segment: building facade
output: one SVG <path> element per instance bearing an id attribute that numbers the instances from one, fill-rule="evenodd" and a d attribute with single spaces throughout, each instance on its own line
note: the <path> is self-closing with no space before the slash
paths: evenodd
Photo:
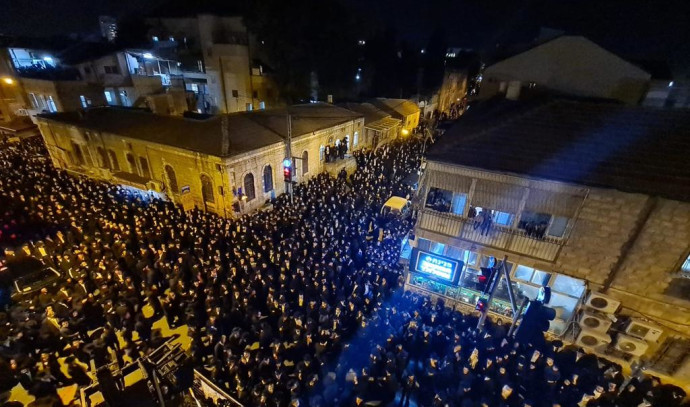
<path id="1" fill-rule="evenodd" d="M 292 153 L 295 158 L 294 182 L 303 182 L 324 170 L 323 147 L 335 137 L 345 137 L 361 133 L 364 125 L 362 115 L 326 104 L 293 106 L 288 109 L 224 115 L 202 120 L 157 115 L 139 110 L 112 107 L 89 109 L 84 112 L 39 115 L 38 124 L 54 165 L 71 172 L 135 188 L 145 194 L 153 192 L 189 209 L 195 207 L 229 217 L 251 212 L 286 190 L 282 174 L 282 163 L 286 156 L 287 114 L 292 116 Z"/>
<path id="2" fill-rule="evenodd" d="M 566 102 L 552 102 L 509 110 L 498 108 L 499 117 L 478 108 L 469 120 L 448 131 L 430 151 L 419 189 L 418 219 L 413 240 L 417 250 L 458 265 L 457 276 L 426 273 L 412 260 L 406 286 L 470 309 L 482 295 L 477 289 L 482 267 L 487 267 L 507 257 L 507 266 L 518 300 L 533 299 L 542 284 L 552 287 L 551 305 L 558 313 L 551 325 L 551 333 L 624 364 L 641 359 L 648 370 L 683 384 L 690 382 L 688 345 L 690 312 L 690 167 L 681 157 L 689 151 L 690 117 L 686 112 L 624 107 L 619 105 Z M 513 316 L 505 280 L 501 282 L 491 309 L 494 315 Z M 599 324 L 595 329 L 587 322 L 594 320 Z"/>
<path id="3" fill-rule="evenodd" d="M 420 109 L 418 105 L 410 100 L 403 99 L 377 98 L 371 100 L 370 103 L 379 109 L 389 114 L 394 118 L 401 120 L 401 134 L 406 135 L 411 133 L 418 127 L 420 120 Z"/>
<path id="4" fill-rule="evenodd" d="M 159 53 L 180 61 L 187 89 L 195 94 L 197 99 L 197 110 L 203 113 L 229 113 L 256 110 L 276 107 L 279 99 L 277 88 L 270 76 L 270 70 L 264 62 L 266 58 L 261 51 L 260 43 L 247 29 L 240 16 L 225 16 L 209 14 L 199 14 L 185 17 L 168 17 L 164 16 L 146 19 L 152 27 L 150 34 L 153 46 Z"/>

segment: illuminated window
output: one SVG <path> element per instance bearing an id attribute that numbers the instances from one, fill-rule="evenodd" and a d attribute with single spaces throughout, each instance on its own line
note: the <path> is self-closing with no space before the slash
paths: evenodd
<path id="1" fill-rule="evenodd" d="M 512 225 L 513 215 L 512 214 L 498 211 L 493 211 L 493 217 L 494 223 L 503 226 L 510 226 Z"/>
<path id="2" fill-rule="evenodd" d="M 244 178 L 244 192 L 246 196 L 248 201 L 250 201 L 256 198 L 254 182 L 254 177 L 252 173 L 248 173 Z"/>
<path id="3" fill-rule="evenodd" d="M 107 103 L 111 104 L 112 102 L 113 104 L 113 99 L 112 95 L 110 91 L 104 91 L 104 93 Z"/>
<path id="4" fill-rule="evenodd" d="M 466 204 L 467 199 L 467 195 L 462 193 L 453 193 L 453 198 L 451 206 L 451 210 L 453 214 L 459 215 L 463 215 Z"/>
<path id="5" fill-rule="evenodd" d="M 261 110 L 265 110 L 266 106 L 265 108 L 265 103 L 266 102 L 262 101 L 260 103 L 260 108 Z"/>
<path id="6" fill-rule="evenodd" d="M 160 40 L 159 39 L 157 36 L 153 36 L 152 39 L 155 43 L 156 42 Z"/>
<path id="7" fill-rule="evenodd" d="M 433 187 L 428 191 L 425 207 L 437 211 L 446 213 L 450 212 L 452 203 L 453 193 L 450 191 L 443 189 Z"/>
<path id="8" fill-rule="evenodd" d="M 690 255 L 688 255 L 681 267 L 681 271 L 684 273 L 688 273 L 689 276 L 690 274 Z"/>
<path id="9" fill-rule="evenodd" d="M 84 95 L 80 95 L 80 101 L 83 108 L 87 108 L 88 106 L 88 104 L 86 99 Z"/>

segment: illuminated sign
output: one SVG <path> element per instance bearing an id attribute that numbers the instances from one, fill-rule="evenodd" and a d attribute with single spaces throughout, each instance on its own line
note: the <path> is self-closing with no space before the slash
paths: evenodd
<path id="1" fill-rule="evenodd" d="M 455 284 L 457 281 L 458 271 L 462 268 L 458 266 L 463 262 L 451 258 L 434 254 L 415 249 L 415 252 L 411 258 L 415 259 L 413 271 L 424 274 L 433 279 L 448 283 Z"/>

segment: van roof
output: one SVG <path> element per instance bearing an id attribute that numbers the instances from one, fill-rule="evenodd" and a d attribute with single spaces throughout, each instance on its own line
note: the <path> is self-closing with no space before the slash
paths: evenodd
<path id="1" fill-rule="evenodd" d="M 393 209 L 402 210 L 405 206 L 407 204 L 408 200 L 404 198 L 396 196 L 393 196 L 388 199 L 384 205 Z"/>

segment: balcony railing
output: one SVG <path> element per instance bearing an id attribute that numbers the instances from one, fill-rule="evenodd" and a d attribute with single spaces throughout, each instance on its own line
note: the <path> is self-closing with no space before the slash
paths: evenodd
<path id="1" fill-rule="evenodd" d="M 474 228 L 474 222 L 470 219 L 459 217 L 452 214 L 443 213 L 427 209 L 422 209 L 419 214 L 418 227 L 426 230 L 490 247 L 532 257 L 550 261 L 554 261 L 560 248 L 564 244 L 564 240 L 545 237 L 539 239 L 527 236 L 521 231 L 494 225 L 486 232 L 482 232 L 481 228 Z"/>

